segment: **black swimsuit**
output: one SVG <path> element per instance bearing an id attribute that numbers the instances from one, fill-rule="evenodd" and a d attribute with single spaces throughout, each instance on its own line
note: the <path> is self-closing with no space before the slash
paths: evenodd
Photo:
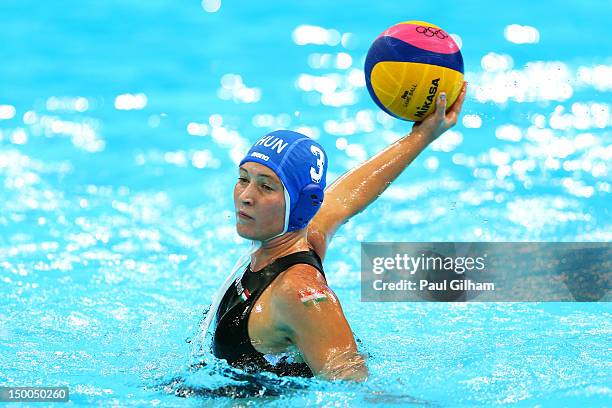
<path id="1" fill-rule="evenodd" d="M 252 308 L 260 296 L 279 274 L 295 264 L 305 264 L 312 265 L 325 276 L 320 258 L 314 250 L 293 253 L 279 258 L 261 270 L 256 272 L 251 271 L 250 264 L 240 281 L 233 283 L 223 297 L 216 315 L 217 325 L 214 332 L 213 343 L 213 353 L 217 358 L 224 359 L 232 366 L 241 368 L 248 372 L 269 371 L 281 376 L 293 376 L 312 377 L 313 373 L 305 362 L 293 362 L 290 356 L 265 355 L 256 350 L 251 343 L 248 333 L 248 319 Z"/>

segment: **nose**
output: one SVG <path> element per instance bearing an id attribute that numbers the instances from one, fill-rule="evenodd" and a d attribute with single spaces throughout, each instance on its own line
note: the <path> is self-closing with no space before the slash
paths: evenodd
<path id="1" fill-rule="evenodd" d="M 252 206 L 254 202 L 253 196 L 253 192 L 252 187 L 253 187 L 253 183 L 249 183 L 239 194 L 239 199 L 241 204 L 249 206 Z"/>

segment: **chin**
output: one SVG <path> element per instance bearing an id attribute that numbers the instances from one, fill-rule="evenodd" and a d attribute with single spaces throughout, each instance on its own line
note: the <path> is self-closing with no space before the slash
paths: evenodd
<path id="1" fill-rule="evenodd" d="M 250 231 L 245 231 L 245 230 L 241 228 L 239 224 L 237 224 L 236 227 L 237 234 L 241 237 L 247 239 L 251 240 L 255 240 L 258 238 L 251 235 L 253 234 L 248 232 Z"/>

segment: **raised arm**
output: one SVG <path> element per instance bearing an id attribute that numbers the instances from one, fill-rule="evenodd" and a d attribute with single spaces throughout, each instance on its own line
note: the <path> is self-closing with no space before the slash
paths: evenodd
<path id="1" fill-rule="evenodd" d="M 468 83 L 464 83 L 462 91 L 450 110 L 446 114 L 446 96 L 442 93 L 437 101 L 435 112 L 423 121 L 415 124 L 412 129 L 411 133 L 396 141 L 374 156 L 360 165 L 352 169 L 333 182 L 325 191 L 325 198 L 322 207 L 310 223 L 308 230 L 309 241 L 317 252 L 323 258 L 328 244 L 338 227 L 363 210 L 384 192 L 385 190 L 422 151 L 441 134 L 456 124 L 465 96 Z"/>

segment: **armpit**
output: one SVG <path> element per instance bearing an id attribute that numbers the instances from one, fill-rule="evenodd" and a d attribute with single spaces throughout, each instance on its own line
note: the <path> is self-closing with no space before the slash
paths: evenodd
<path id="1" fill-rule="evenodd" d="M 327 245 L 326 238 L 325 234 L 318 229 L 314 226 L 308 226 L 308 243 L 310 247 L 314 250 L 323 262 L 324 257 L 326 253 Z"/>

